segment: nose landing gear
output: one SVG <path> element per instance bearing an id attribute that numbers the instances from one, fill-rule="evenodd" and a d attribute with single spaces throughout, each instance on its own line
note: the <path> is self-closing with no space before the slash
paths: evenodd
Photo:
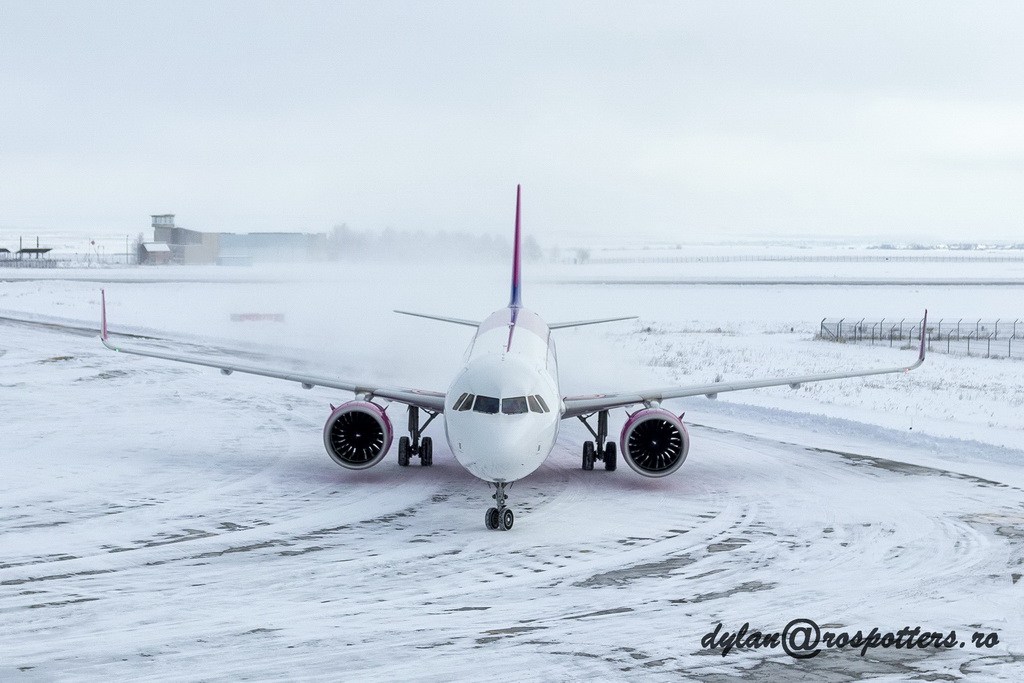
<path id="1" fill-rule="evenodd" d="M 495 499 L 497 507 L 492 507 L 487 510 L 485 514 L 485 526 L 489 529 L 506 531 L 512 529 L 514 522 L 514 515 L 513 511 L 504 505 L 507 499 L 506 488 L 511 487 L 511 483 L 507 482 L 494 482 L 490 484 L 496 489 L 492 497 Z"/>
<path id="2" fill-rule="evenodd" d="M 604 462 L 605 470 L 614 471 L 617 465 L 617 451 L 615 442 L 606 443 L 608 435 L 608 411 L 604 410 L 597 413 L 597 431 L 587 421 L 593 414 L 586 416 L 578 416 L 579 420 L 584 424 L 594 437 L 596 441 L 587 441 L 583 443 L 582 464 L 582 470 L 593 470 L 595 461 L 600 460 Z"/>
<path id="3" fill-rule="evenodd" d="M 404 436 L 399 439 L 398 452 L 398 464 L 403 467 L 409 465 L 411 457 L 419 456 L 421 466 L 432 466 L 432 437 L 421 437 L 422 431 L 436 418 L 439 413 L 425 410 L 430 416 L 421 427 L 419 423 L 419 408 L 412 406 L 408 406 L 408 427 L 410 434 L 409 438 Z"/>

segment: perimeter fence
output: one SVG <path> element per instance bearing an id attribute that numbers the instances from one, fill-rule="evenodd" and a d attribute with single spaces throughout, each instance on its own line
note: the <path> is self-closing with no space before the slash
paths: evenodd
<path id="1" fill-rule="evenodd" d="M 56 268 L 63 262 L 53 259 L 22 259 L 0 258 L 0 268 L 31 268 L 35 269 L 44 268 Z"/>
<path id="2" fill-rule="evenodd" d="M 959 318 L 930 321 L 926 330 L 927 350 L 971 356 L 1024 359 L 1024 319 L 1000 319 L 992 320 Z M 893 346 L 913 345 L 919 342 L 922 320 L 906 319 L 883 319 L 879 320 L 846 318 L 838 319 L 824 318 L 821 323 L 818 337 L 823 340 L 840 342 L 874 344 Z"/>
<path id="3" fill-rule="evenodd" d="M 24 258 L 0 257 L 0 268 L 22 268 L 35 269 L 68 268 L 133 266 L 138 264 L 136 254 L 80 254 L 76 253 L 47 258 Z"/>

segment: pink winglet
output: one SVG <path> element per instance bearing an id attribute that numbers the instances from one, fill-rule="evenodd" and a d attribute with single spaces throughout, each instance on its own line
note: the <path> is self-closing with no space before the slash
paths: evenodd
<path id="1" fill-rule="evenodd" d="M 925 309 L 920 338 L 920 343 L 919 360 L 923 361 L 925 357 L 927 333 L 927 309 Z"/>
<path id="2" fill-rule="evenodd" d="M 105 290 L 101 289 L 101 339 L 105 341 L 108 339 L 106 310 L 105 297 Z"/>

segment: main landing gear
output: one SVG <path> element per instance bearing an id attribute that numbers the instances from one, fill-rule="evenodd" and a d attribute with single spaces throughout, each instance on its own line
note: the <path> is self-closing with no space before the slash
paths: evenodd
<path id="1" fill-rule="evenodd" d="M 512 510 L 505 505 L 507 498 L 506 489 L 511 487 L 512 483 L 508 482 L 493 482 L 489 484 L 494 486 L 496 490 L 492 497 L 496 500 L 496 507 L 492 507 L 487 510 L 485 514 L 485 525 L 488 529 L 493 530 L 499 529 L 503 531 L 509 530 L 513 527 L 514 521 L 514 514 Z"/>
<path id="2" fill-rule="evenodd" d="M 419 456 L 421 466 L 432 466 L 432 437 L 421 437 L 422 431 L 436 418 L 439 413 L 425 410 L 430 416 L 421 427 L 419 423 L 419 413 L 420 409 L 414 406 L 408 406 L 408 427 L 410 436 L 404 436 L 399 439 L 398 452 L 398 464 L 403 467 L 409 465 L 411 457 Z"/>
<path id="3" fill-rule="evenodd" d="M 587 441 L 583 444 L 582 459 L 582 470 L 593 470 L 595 461 L 600 460 L 604 462 L 605 471 L 615 471 L 617 464 L 617 450 L 614 441 L 606 443 L 608 435 L 608 411 L 604 410 L 597 413 L 597 431 L 587 421 L 594 415 L 582 416 L 577 417 L 584 424 L 594 437 L 596 441 Z"/>

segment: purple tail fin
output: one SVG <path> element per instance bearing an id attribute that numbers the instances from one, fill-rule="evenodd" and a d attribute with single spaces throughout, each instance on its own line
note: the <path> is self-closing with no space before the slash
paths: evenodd
<path id="1" fill-rule="evenodd" d="M 521 291 L 520 287 L 521 261 L 521 205 L 520 201 L 521 189 L 521 185 L 517 185 L 517 193 L 515 226 L 514 247 L 511 292 L 509 307 L 521 308 Z"/>

